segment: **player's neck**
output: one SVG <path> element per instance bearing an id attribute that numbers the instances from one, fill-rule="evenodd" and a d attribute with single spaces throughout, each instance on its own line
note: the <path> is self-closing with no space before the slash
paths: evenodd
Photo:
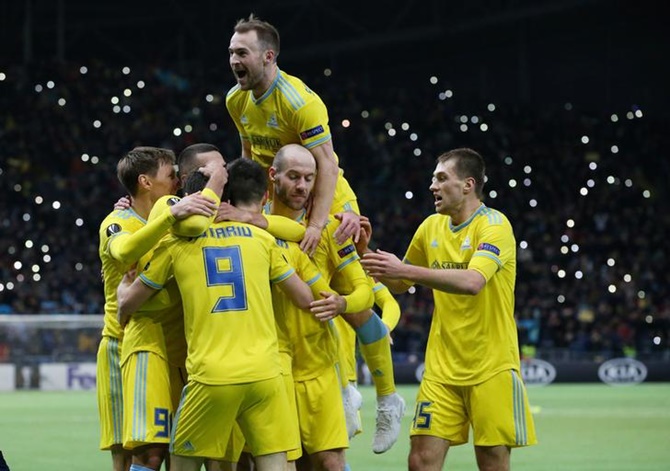
<path id="1" fill-rule="evenodd" d="M 138 195 L 133 198 L 131 207 L 140 217 L 146 220 L 148 217 L 153 206 L 154 202 L 150 199 L 148 193 L 143 195 Z"/>
<path id="2" fill-rule="evenodd" d="M 304 210 L 295 210 L 282 203 L 282 202 L 275 198 L 272 200 L 270 213 L 274 215 L 279 215 L 288 218 L 292 220 L 298 220 L 301 216 Z"/>
<path id="3" fill-rule="evenodd" d="M 265 74 L 264 78 L 257 88 L 253 88 L 252 92 L 255 99 L 258 99 L 262 97 L 272 85 L 276 78 L 279 71 L 277 64 L 272 64 L 269 73 Z"/>
<path id="4" fill-rule="evenodd" d="M 252 213 L 261 213 L 262 211 L 262 204 L 258 203 L 249 203 L 243 204 L 239 203 L 234 206 L 238 209 Z"/>
<path id="5" fill-rule="evenodd" d="M 478 210 L 482 203 L 480 199 L 473 199 L 471 200 L 466 200 L 462 206 L 452 213 L 448 214 L 451 218 L 451 222 L 454 226 L 458 226 L 466 221 Z"/>

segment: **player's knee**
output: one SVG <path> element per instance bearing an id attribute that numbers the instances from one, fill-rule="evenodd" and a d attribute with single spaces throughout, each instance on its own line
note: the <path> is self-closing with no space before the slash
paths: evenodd
<path id="1" fill-rule="evenodd" d="M 425 448 L 417 448 L 413 447 L 410 452 L 408 459 L 408 471 L 422 471 L 430 469 L 434 469 L 435 464 L 438 458 L 436 453 L 429 449 Z"/>
<path id="2" fill-rule="evenodd" d="M 344 471 L 345 465 L 344 453 L 329 453 L 324 456 L 319 464 L 318 469 L 325 471 Z"/>

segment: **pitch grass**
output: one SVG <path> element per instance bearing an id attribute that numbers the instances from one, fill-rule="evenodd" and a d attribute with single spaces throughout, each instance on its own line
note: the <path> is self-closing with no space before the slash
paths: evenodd
<path id="1" fill-rule="evenodd" d="M 512 466 L 514 470 L 637 471 L 669 469 L 666 450 L 670 436 L 670 383 L 614 387 L 599 384 L 581 385 L 557 385 L 528 389 L 540 443 L 536 446 L 512 451 Z M 0 393 L 0 446 L 12 471 L 61 470 L 77 471 L 106 470 L 112 468 L 109 453 L 98 451 L 98 427 L 95 394 L 91 392 L 33 392 Z M 399 388 L 408 405 L 400 439 L 390 451 L 381 455 L 374 455 L 371 450 L 372 433 L 374 429 L 374 390 L 370 387 L 361 387 L 365 400 L 363 408 L 364 433 L 355 438 L 347 455 L 352 471 L 404 470 L 409 449 L 408 429 L 412 417 L 416 386 L 403 386 Z M 449 453 L 446 468 L 453 470 L 476 470 L 473 448 L 470 444 L 452 448 Z"/>

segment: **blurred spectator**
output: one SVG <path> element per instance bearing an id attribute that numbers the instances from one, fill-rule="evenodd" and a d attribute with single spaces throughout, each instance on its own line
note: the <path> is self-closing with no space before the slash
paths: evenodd
<path id="1" fill-rule="evenodd" d="M 359 197 L 360 209 L 373 220 L 374 245 L 399 254 L 422 219 L 434 211 L 428 169 L 438 154 L 453 147 L 470 146 L 481 152 L 488 162 L 487 205 L 504 207 L 516 230 L 518 246 L 517 314 L 522 344 L 543 349 L 564 348 L 607 355 L 669 351 L 670 326 L 670 269 L 666 250 L 670 216 L 661 204 L 668 201 L 669 160 L 662 157 L 668 147 L 665 118 L 632 106 L 627 109 L 580 110 L 577 105 L 522 107 L 502 101 L 493 103 L 447 96 L 422 77 L 398 86 L 373 87 L 356 77 L 320 77 L 307 78 L 330 108 L 332 130 L 343 169 Z M 9 68 L 0 89 L 0 314 L 100 314 L 103 302 L 98 251 L 98 225 L 123 192 L 115 177 L 115 164 L 124 152 L 139 144 L 171 147 L 177 152 L 193 142 L 214 142 L 230 160 L 239 154 L 239 138 L 222 104 L 231 83 L 209 82 L 204 78 L 150 66 L 124 71 L 93 62 L 86 71 L 69 64 Z M 425 346 L 432 308 L 430 293 L 420 288 L 399 298 L 403 314 L 394 336 L 394 351 L 420 354 Z M 65 356 L 93 352 L 98 334 L 86 331 L 73 335 L 46 329 L 13 339 L 12 354 L 44 354 L 54 349 Z M 0 362 L 8 348 L 0 337 Z"/>

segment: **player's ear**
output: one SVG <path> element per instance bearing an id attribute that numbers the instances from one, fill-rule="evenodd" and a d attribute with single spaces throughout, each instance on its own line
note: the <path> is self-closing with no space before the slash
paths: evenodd
<path id="1" fill-rule="evenodd" d="M 476 183 L 474 178 L 470 177 L 469 177 L 465 179 L 464 188 L 464 193 L 468 194 L 469 193 L 474 192 Z"/>
<path id="2" fill-rule="evenodd" d="M 275 182 L 275 177 L 277 172 L 275 168 L 276 167 L 271 166 L 268 171 L 268 176 L 270 181 L 273 183 Z"/>
<path id="3" fill-rule="evenodd" d="M 142 188 L 146 188 L 151 186 L 151 182 L 149 178 L 146 174 L 140 174 L 138 177 L 138 187 Z"/>

